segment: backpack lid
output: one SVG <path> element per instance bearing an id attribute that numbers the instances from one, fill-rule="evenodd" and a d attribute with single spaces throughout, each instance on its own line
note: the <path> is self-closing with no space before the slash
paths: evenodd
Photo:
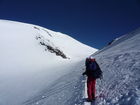
<path id="1" fill-rule="evenodd" d="M 93 62 L 94 60 L 95 62 L 95 58 L 91 56 L 88 58 L 88 59 Z"/>

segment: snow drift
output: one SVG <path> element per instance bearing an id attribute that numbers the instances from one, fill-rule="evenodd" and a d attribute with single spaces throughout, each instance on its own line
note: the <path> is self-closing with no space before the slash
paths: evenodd
<path id="1" fill-rule="evenodd" d="M 59 32 L 55 32 L 45 28 L 39 26 L 28 24 L 23 23 L 4 20 L 0 20 L 0 105 L 16 105 L 27 104 L 26 101 L 39 93 L 44 89 L 46 89 L 58 79 L 64 75 L 68 74 L 74 70 L 76 62 L 78 62 L 83 58 L 84 58 L 98 50 L 93 48 L 92 48 L 79 42 L 67 35 L 63 34 Z M 63 84 L 63 82 L 57 81 L 57 83 L 59 82 Z M 33 101 L 36 102 L 36 100 Z"/>

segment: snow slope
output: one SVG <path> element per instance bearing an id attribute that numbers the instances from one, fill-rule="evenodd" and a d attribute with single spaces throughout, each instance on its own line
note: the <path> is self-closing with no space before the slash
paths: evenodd
<path id="1" fill-rule="evenodd" d="M 35 104 L 42 105 L 47 105 L 58 105 L 65 105 L 70 102 L 71 97 L 75 94 L 80 92 L 76 89 L 77 85 L 80 81 L 82 77 L 80 75 L 79 70 L 81 70 L 81 66 L 77 66 L 82 59 L 98 50 L 93 48 L 92 48 L 79 42 L 67 35 L 63 34 L 59 32 L 55 32 L 39 26 L 28 24 L 23 23 L 4 20 L 0 20 L 0 105 L 37 105 Z M 78 97 L 75 101 L 79 100 Z M 64 100 L 66 101 L 61 101 Z"/>
<path id="2" fill-rule="evenodd" d="M 140 101 L 140 45 L 140 29 L 138 29 L 121 37 L 116 39 L 107 46 L 98 52 L 97 49 L 92 48 L 79 42 L 67 35 L 57 32 L 52 31 L 42 27 L 34 25 L 4 20 L 0 20 L 0 105 L 83 105 L 85 96 L 84 95 L 85 82 L 85 78 L 81 75 L 85 68 L 84 63 L 85 57 L 94 54 L 91 56 L 95 57 L 100 66 L 102 70 L 104 75 L 103 80 L 97 80 L 97 96 L 103 95 L 104 96 L 96 99 L 96 105 L 135 105 L 139 105 Z M 93 102 L 92 105 L 95 105 Z"/>
<path id="3" fill-rule="evenodd" d="M 108 46 L 104 47 L 102 50 L 98 51 L 95 54 L 91 55 L 96 58 L 103 72 L 104 76 L 102 81 L 98 80 L 97 83 L 97 95 L 104 95 L 104 97 L 100 98 L 97 99 L 97 101 L 98 105 L 140 105 L 140 28 L 132 32 L 122 36 L 123 37 L 118 38 Z"/>

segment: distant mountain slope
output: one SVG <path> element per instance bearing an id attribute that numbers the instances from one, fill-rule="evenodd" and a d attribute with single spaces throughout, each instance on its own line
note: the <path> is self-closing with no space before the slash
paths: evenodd
<path id="1" fill-rule="evenodd" d="M 59 32 L 55 32 L 39 26 L 28 24 L 23 23 L 4 20 L 0 20 L 0 105 L 21 105 L 22 102 L 35 95 L 43 89 L 45 89 L 56 80 L 62 76 L 70 72 L 75 64 L 74 62 L 77 62 L 89 55 L 93 53 L 98 50 L 81 43 L 67 35 L 63 34 Z"/>
<path id="2" fill-rule="evenodd" d="M 114 42 L 103 49 L 99 51 L 92 55 L 94 57 L 98 60 L 97 61 L 101 67 L 101 68 L 103 71 L 104 76 L 102 81 L 97 81 L 97 88 L 98 92 L 97 93 L 98 95 L 103 94 L 105 97 L 98 100 L 97 100 L 99 105 L 139 105 L 140 101 L 140 56 L 140 28 L 136 30 L 119 38 L 116 40 Z"/>
<path id="3" fill-rule="evenodd" d="M 42 27 L 34 25 L 21 23 L 17 22 L 2 20 L 0 20 L 1 36 L 1 38 L 8 38 L 6 39 L 3 39 L 3 44 L 5 40 L 6 40 L 6 42 L 13 40 L 16 40 L 15 45 L 19 43 L 19 42 L 24 44 L 27 43 L 28 41 L 28 45 L 33 44 L 31 45 L 36 45 L 32 42 L 39 44 L 37 45 L 42 45 L 47 52 L 47 50 L 49 51 L 57 54 L 57 51 L 61 53 L 60 55 L 62 54 L 66 56 L 73 57 L 80 56 L 79 52 L 82 52 L 81 55 L 88 52 L 97 51 L 97 49 L 94 49 L 88 46 L 83 44 L 67 35 L 63 34 L 59 32 L 55 32 L 48 29 L 46 29 Z M 24 46 L 25 48 L 25 46 L 27 47 L 25 44 Z M 8 47 L 12 47 L 12 44 L 11 46 Z M 79 48 L 80 46 L 80 50 Z M 37 40 L 34 40 L 35 39 Z M 23 42 L 24 40 L 24 43 Z"/>

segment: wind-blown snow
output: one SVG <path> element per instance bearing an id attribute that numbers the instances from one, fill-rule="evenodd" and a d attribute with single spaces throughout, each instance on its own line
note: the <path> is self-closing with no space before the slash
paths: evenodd
<path id="1" fill-rule="evenodd" d="M 31 101 L 33 97 L 37 96 L 38 98 L 31 103 L 36 105 L 36 101 L 40 100 L 39 94 L 42 94 L 41 98 L 46 96 L 42 95 L 46 93 L 46 95 L 49 89 L 55 89 L 51 86 L 62 84 L 62 86 L 66 83 L 60 79 L 64 77 L 66 81 L 71 77 L 67 76 L 64 76 L 70 74 L 75 71 L 76 63 L 87 56 L 98 50 L 93 48 L 92 48 L 79 42 L 67 35 L 57 32 L 55 32 L 39 26 L 28 24 L 4 20 L 0 20 L 0 105 L 18 105 L 27 104 Z M 47 105 L 54 105 L 52 100 L 49 100 Z M 67 97 L 67 100 L 70 100 L 71 95 L 69 90 L 70 97 Z M 75 82 L 70 85 L 73 86 L 75 85 Z M 44 45 L 40 44 L 44 42 Z M 56 90 L 60 91 L 60 89 L 56 89 Z M 53 94 L 52 92 L 48 94 Z M 44 92 L 42 93 L 42 91 L 46 91 Z M 67 93 L 63 93 L 64 95 Z M 77 75 L 77 73 L 74 74 Z"/>

